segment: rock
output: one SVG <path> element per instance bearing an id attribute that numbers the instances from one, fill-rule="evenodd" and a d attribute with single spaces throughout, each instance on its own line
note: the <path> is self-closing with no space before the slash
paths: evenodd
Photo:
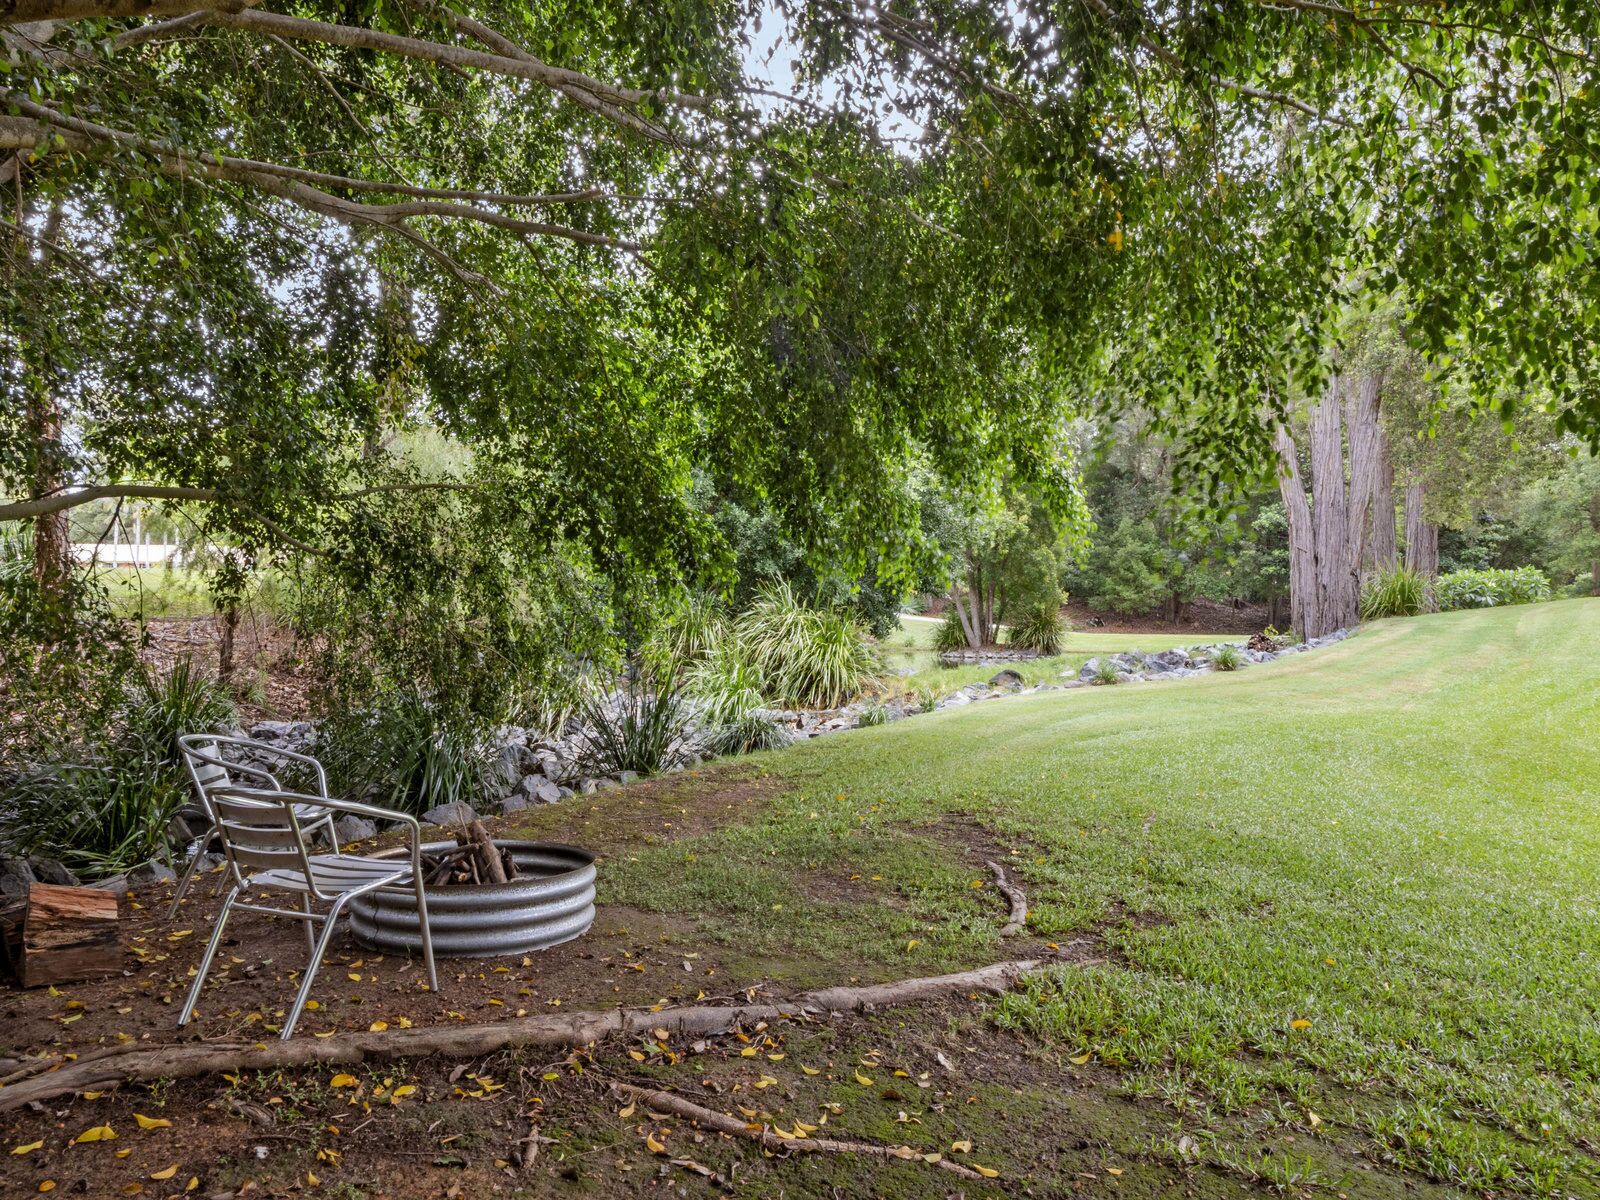
<path id="1" fill-rule="evenodd" d="M 972 698 L 965 690 L 955 692 L 941 700 L 936 706 L 939 710 L 965 705 L 972 702 Z"/>
<path id="2" fill-rule="evenodd" d="M 1148 672 L 1155 674 L 1163 674 L 1189 668 L 1192 664 L 1188 652 L 1180 647 L 1145 656 L 1145 667 Z"/>
<path id="3" fill-rule="evenodd" d="M 501 747 L 498 753 L 494 771 L 495 777 L 506 786 L 514 786 L 521 775 L 523 767 L 524 748 L 516 744 L 509 744 Z"/>
<path id="4" fill-rule="evenodd" d="M 376 825 L 371 820 L 351 814 L 347 814 L 336 819 L 334 826 L 335 832 L 341 845 L 376 837 L 378 832 Z"/>
<path id="5" fill-rule="evenodd" d="M 469 804 L 457 802 L 438 806 L 423 814 L 421 820 L 426 823 L 442 826 L 449 825 L 464 825 L 477 818 L 477 814 Z"/>
<path id="6" fill-rule="evenodd" d="M 1079 679 L 1073 679 L 1060 686 L 1064 689 L 1073 689 L 1082 688 L 1090 686 L 1089 682 Z"/>
<path id="7" fill-rule="evenodd" d="M 579 794 L 584 795 L 590 795 L 595 793 L 598 789 L 598 781 L 592 778 L 585 778 L 579 781 L 578 790 Z"/>
<path id="8" fill-rule="evenodd" d="M 130 889 L 130 880 L 128 874 L 123 873 L 92 882 L 86 886 L 99 891 L 104 891 L 119 896 L 126 894 Z"/>
<path id="9" fill-rule="evenodd" d="M 640 777 L 638 772 L 630 770 L 625 770 L 620 773 L 619 778 L 621 784 L 629 784 L 637 781 Z"/>
<path id="10" fill-rule="evenodd" d="M 27 860 L 15 857 L 0 858 L 0 896 L 9 897 L 25 897 L 30 885 L 37 879 Z"/>
<path id="11" fill-rule="evenodd" d="M 502 814 L 509 814 L 525 810 L 530 806 L 527 796 L 520 792 L 515 792 L 508 795 L 501 801 L 500 808 Z"/>
<path id="12" fill-rule="evenodd" d="M 1024 683 L 1023 676 L 1014 669 L 1006 668 L 993 675 L 988 681 L 989 687 L 1000 687 L 1016 689 L 1020 690 Z"/>
<path id="13" fill-rule="evenodd" d="M 594 785 L 594 790 L 600 791 L 613 789 L 621 785 L 617 779 L 606 777 L 602 777 L 591 781 Z"/>
<path id="14" fill-rule="evenodd" d="M 54 860 L 41 857 L 31 857 L 28 862 L 34 876 L 39 882 L 56 885 L 71 886 L 78 886 L 80 882 L 77 876 L 62 864 Z"/>
<path id="15" fill-rule="evenodd" d="M 536 796 L 541 788 L 550 782 L 543 774 L 539 773 L 525 775 L 520 781 L 518 789 L 523 795 L 531 798 Z"/>
<path id="16" fill-rule="evenodd" d="M 248 735 L 251 739 L 264 742 L 278 742 L 284 740 L 289 734 L 293 723 L 278 721 L 260 721 L 249 728 Z"/>
<path id="17" fill-rule="evenodd" d="M 558 799 L 565 799 L 573 797 L 575 793 L 571 787 L 562 785 L 558 789 Z"/>
<path id="18" fill-rule="evenodd" d="M 1111 662 L 1118 670 L 1127 673 L 1136 673 L 1144 670 L 1144 659 L 1142 655 L 1136 652 L 1123 652 L 1113 656 Z"/>
<path id="19" fill-rule="evenodd" d="M 562 788 L 550 780 L 545 780 L 536 790 L 528 794 L 530 800 L 542 803 L 554 803 L 562 798 Z"/>
<path id="20" fill-rule="evenodd" d="M 175 881 L 178 875 L 166 864 L 152 861 L 134 869 L 127 874 L 128 883 L 135 887 L 141 887 L 162 884 Z"/>
<path id="21" fill-rule="evenodd" d="M 1100 657 L 1095 657 L 1086 661 L 1080 669 L 1078 675 L 1079 680 L 1086 683 L 1091 681 L 1098 675 L 1101 663 Z"/>

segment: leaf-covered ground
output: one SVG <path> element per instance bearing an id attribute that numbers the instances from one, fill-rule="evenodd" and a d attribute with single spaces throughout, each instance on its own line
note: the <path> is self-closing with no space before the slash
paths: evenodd
<path id="1" fill-rule="evenodd" d="M 601 915 L 592 936 L 531 961 L 453 965 L 437 998 L 415 990 L 416 966 L 345 948 L 306 1035 L 402 1018 L 423 1024 L 569 1006 L 675 1002 L 758 987 L 772 996 L 813 984 L 911 977 L 1063 947 L 1073 958 L 1008 998 L 771 1028 L 684 1046 L 643 1041 L 560 1062 L 508 1055 L 471 1063 L 422 1062 L 340 1071 L 147 1085 L 4 1117 L 5 1147 L 43 1144 L 0 1162 L 11 1195 L 49 1181 L 80 1194 L 172 1194 L 194 1177 L 197 1193 L 435 1196 L 444 1194 L 845 1196 L 1054 1195 L 1600 1196 L 1600 753 L 1600 601 L 1573 602 L 1382 623 L 1338 646 L 1230 675 L 1030 696 L 936 714 L 541 810 L 520 823 L 530 835 L 585 843 L 605 853 Z M 85 1052 L 124 1036 L 171 1038 L 172 996 L 200 948 L 149 921 L 159 893 L 130 915 L 146 937 L 126 976 L 74 989 L 0 996 L 10 1050 Z M 921 1163 L 776 1156 L 624 1108 L 603 1086 L 612 1079 L 667 1085 L 718 1109 L 793 1132 L 796 1122 L 980 1164 L 998 1175 L 977 1185 Z M 208 994 L 198 1037 L 272 1023 L 287 1001 L 298 933 L 254 923 L 230 951 L 230 978 Z M 1003 858 L 1032 900 L 1027 936 L 1000 941 L 1005 906 L 982 863 Z M 529 1168 L 514 1157 L 532 1126 L 548 1139 Z M 178 926 L 204 928 L 204 900 Z M 118 1139 L 73 1143 L 105 1124 Z M 174 1122 L 145 1131 L 134 1112 Z"/>

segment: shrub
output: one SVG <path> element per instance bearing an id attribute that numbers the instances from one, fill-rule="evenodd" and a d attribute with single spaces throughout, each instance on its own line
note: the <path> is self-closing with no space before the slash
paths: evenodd
<path id="1" fill-rule="evenodd" d="M 743 652 L 741 646 L 730 638 L 725 638 L 688 669 L 684 690 L 695 701 L 701 725 L 712 728 L 733 724 L 763 705 L 764 675 Z"/>
<path id="2" fill-rule="evenodd" d="M 943 697 L 940 691 L 930 686 L 924 685 L 916 688 L 916 698 L 919 711 L 923 713 L 928 713 L 934 711 Z"/>
<path id="3" fill-rule="evenodd" d="M 663 676 L 676 675 L 709 657 L 726 641 L 727 619 L 725 608 L 715 596 L 702 592 L 688 592 L 683 595 L 674 609 L 654 631 L 646 648 L 645 657 L 652 670 Z"/>
<path id="4" fill-rule="evenodd" d="M 1216 670 L 1223 671 L 1235 671 L 1241 669 L 1246 661 L 1243 653 L 1237 645 L 1222 645 L 1211 656 L 1211 661 Z"/>
<path id="5" fill-rule="evenodd" d="M 475 804 L 492 782 L 493 758 L 479 728 L 466 717 L 447 712 L 416 692 L 395 695 L 373 711 L 338 714 L 325 723 L 324 761 L 337 791 L 363 797 L 390 808 L 416 814 L 450 803 Z"/>
<path id="6" fill-rule="evenodd" d="M 234 711 L 222 686 L 183 658 L 166 672 L 137 671 L 112 724 L 76 745 L 59 743 L 0 782 L 8 800 L 0 809 L 0 844 L 11 853 L 55 858 L 85 877 L 116 874 L 155 860 L 168 860 L 171 852 L 167 831 L 172 820 L 191 799 L 176 740 L 179 734 L 220 731 L 230 725 Z"/>
<path id="7" fill-rule="evenodd" d="M 1436 603 L 1441 611 L 1540 602 L 1550 599 L 1551 592 L 1549 580 L 1540 569 L 1529 566 L 1513 569 L 1463 570 L 1440 576 L 1435 583 Z"/>
<path id="8" fill-rule="evenodd" d="M 689 743 L 690 708 L 672 686 L 645 676 L 614 692 L 591 691 L 580 704 L 579 717 L 585 727 L 578 739 L 577 758 L 580 768 L 590 775 L 616 775 L 628 770 L 644 775 L 654 774 L 687 761 L 693 751 Z"/>
<path id="9" fill-rule="evenodd" d="M 872 700 L 863 704 L 858 715 L 858 724 L 863 727 L 883 725 L 889 722 L 890 716 L 888 707 L 880 701 Z"/>
<path id="10" fill-rule="evenodd" d="M 791 743 L 791 736 L 783 724 L 762 712 L 750 712 L 733 721 L 711 730 L 703 739 L 704 747 L 711 753 L 719 756 L 748 753 L 761 750 L 778 749 Z"/>
<path id="11" fill-rule="evenodd" d="M 1115 685 L 1121 682 L 1121 674 L 1116 666 L 1108 659 L 1102 659 L 1097 662 L 1096 668 L 1090 682 L 1097 685 Z"/>
<path id="12" fill-rule="evenodd" d="M 1362 589 L 1359 612 L 1362 620 L 1373 620 L 1390 617 L 1413 616 L 1425 611 L 1427 607 L 1427 581 L 1420 573 L 1402 567 L 1373 575 Z"/>
<path id="13" fill-rule="evenodd" d="M 946 653 L 968 649 L 970 645 L 956 609 L 952 606 L 946 610 L 940 623 L 935 632 L 934 643 L 937 652 Z"/>
<path id="14" fill-rule="evenodd" d="M 1059 653 L 1067 627 L 1060 610 L 1060 604 L 1047 602 L 1029 608 L 1010 628 L 1009 641 L 1011 645 L 1024 649 L 1032 650 L 1043 655 L 1055 655 Z"/>
<path id="15" fill-rule="evenodd" d="M 835 708 L 849 699 L 876 675 L 879 664 L 863 630 L 847 612 L 809 607 L 801 602 L 787 583 L 780 582 L 766 587 L 753 606 L 738 619 L 734 629 L 744 655 L 759 670 L 769 692 L 794 705 Z"/>

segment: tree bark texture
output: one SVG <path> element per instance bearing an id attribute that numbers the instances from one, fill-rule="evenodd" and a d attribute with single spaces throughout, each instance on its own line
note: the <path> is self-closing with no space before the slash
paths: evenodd
<path id="1" fill-rule="evenodd" d="M 1343 436 L 1339 396 L 1344 381 L 1337 374 L 1330 379 L 1327 395 L 1311 411 L 1312 512 L 1316 551 L 1316 574 L 1323 628 L 1320 633 L 1355 623 L 1357 594 L 1355 585 L 1352 531 L 1360 526 L 1352 521 L 1346 484 Z"/>
<path id="2" fill-rule="evenodd" d="M 1310 507 L 1300 471 L 1297 448 L 1287 428 L 1280 424 L 1275 431 L 1274 442 L 1278 457 L 1280 492 L 1286 512 L 1289 540 L 1291 624 L 1301 638 L 1316 636 L 1311 630 L 1320 628 L 1322 620 L 1316 583 L 1315 540 Z"/>
<path id="3" fill-rule="evenodd" d="M 1438 527 L 1426 518 L 1424 511 L 1425 487 L 1421 482 L 1409 484 L 1405 494 L 1405 521 L 1406 531 L 1405 564 L 1407 569 L 1424 576 L 1431 604 L 1432 582 L 1438 573 L 1439 560 L 1438 543 Z"/>
<path id="4" fill-rule="evenodd" d="M 1365 375 L 1347 392 L 1346 405 L 1350 466 L 1349 512 L 1352 562 L 1351 567 L 1358 591 L 1373 575 L 1395 568 L 1393 474 L 1380 412 L 1383 378 L 1379 375 Z"/>

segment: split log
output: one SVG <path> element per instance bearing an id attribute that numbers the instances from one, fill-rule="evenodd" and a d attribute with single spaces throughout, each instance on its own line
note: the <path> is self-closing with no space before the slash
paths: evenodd
<path id="1" fill-rule="evenodd" d="M 349 1064 L 436 1055 L 476 1057 L 524 1046 L 569 1048 L 662 1028 L 679 1037 L 697 1037 L 724 1033 L 738 1026 L 801 1019 L 817 1014 L 867 1011 L 949 996 L 1005 993 L 1029 974 L 1061 958 L 1006 961 L 970 971 L 871 985 L 826 988 L 800 994 L 782 1003 L 751 1003 L 729 1006 L 685 1006 L 660 1010 L 628 1009 L 538 1015 L 504 1022 L 347 1033 L 328 1038 L 253 1043 L 227 1042 L 136 1044 L 72 1062 L 64 1058 L 38 1063 L 35 1072 L 0 1089 L 0 1112 L 86 1090 L 103 1090 L 129 1081 L 190 1077 L 211 1073 Z"/>
<path id="2" fill-rule="evenodd" d="M 82 981 L 114 974 L 123 968 L 117 895 L 99 889 L 34 883 L 30 884 L 26 900 L 13 914 L 17 931 L 6 939 L 11 948 L 15 975 L 25 988 Z"/>
<path id="3" fill-rule="evenodd" d="M 740 1119 L 696 1104 L 679 1095 L 622 1083 L 612 1083 L 613 1092 L 657 1112 L 670 1113 L 710 1130 L 758 1142 L 769 1151 L 850 1153 L 879 1158 L 889 1161 L 926 1162 L 922 1154 L 909 1148 L 891 1147 L 874 1143 L 807 1136 L 781 1137 L 763 1125 L 750 1124 Z M 939 1157 L 930 1165 L 965 1178 L 981 1180 L 979 1172 L 947 1158 Z"/>
<path id="4" fill-rule="evenodd" d="M 472 820 L 465 825 L 468 837 L 475 846 L 487 883 L 505 884 L 510 880 L 500 851 L 480 820 Z"/>
<path id="5" fill-rule="evenodd" d="M 986 860 L 986 864 L 996 877 L 998 889 L 1006 896 L 1010 903 L 1010 912 L 1008 921 L 1000 930 L 1000 937 L 1013 936 L 1024 929 L 1028 913 L 1026 896 L 1022 889 L 1009 881 L 1003 868 L 997 863 L 991 860 Z"/>

